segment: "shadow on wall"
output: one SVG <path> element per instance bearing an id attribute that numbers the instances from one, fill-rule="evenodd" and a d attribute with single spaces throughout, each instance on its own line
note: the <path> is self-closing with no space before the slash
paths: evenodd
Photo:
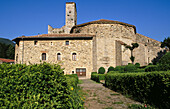
<path id="1" fill-rule="evenodd" d="M 163 55 L 164 56 L 166 54 L 167 50 L 163 50 L 162 52 L 162 50 L 158 52 L 156 58 L 153 59 L 152 62 L 155 66 L 156 65 Z"/>

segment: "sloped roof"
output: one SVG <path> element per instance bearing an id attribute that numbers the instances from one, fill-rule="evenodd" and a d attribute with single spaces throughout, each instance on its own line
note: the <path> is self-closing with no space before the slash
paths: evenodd
<path id="1" fill-rule="evenodd" d="M 102 19 L 99 20 L 93 21 L 81 24 L 73 26 L 72 30 L 70 31 L 72 32 L 73 29 L 77 27 L 81 27 L 92 24 L 118 24 L 130 27 L 133 27 L 136 34 L 136 27 L 133 25 L 122 22 L 110 20 Z"/>
<path id="2" fill-rule="evenodd" d="M 10 62 L 14 62 L 14 60 L 10 59 L 8 59 L 0 58 L 0 61 L 8 63 Z"/>
<path id="3" fill-rule="evenodd" d="M 149 39 L 156 42 L 161 43 L 161 42 L 154 39 L 148 37 L 138 33 L 135 35 L 139 35 L 141 37 Z"/>
<path id="4" fill-rule="evenodd" d="M 42 35 L 28 36 L 24 36 L 18 37 L 12 40 L 13 41 L 19 40 L 22 39 L 30 39 L 39 38 L 40 39 L 47 38 L 51 39 L 49 38 L 57 38 L 55 39 L 60 38 L 90 38 L 95 37 L 95 35 L 87 34 L 42 34 Z"/>

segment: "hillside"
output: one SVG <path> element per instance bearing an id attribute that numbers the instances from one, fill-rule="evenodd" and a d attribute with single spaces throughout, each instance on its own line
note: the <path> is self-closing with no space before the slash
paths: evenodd
<path id="1" fill-rule="evenodd" d="M 10 44 L 14 46 L 15 45 L 11 40 L 3 38 L 0 38 L 0 43 L 4 43 L 8 45 Z"/>

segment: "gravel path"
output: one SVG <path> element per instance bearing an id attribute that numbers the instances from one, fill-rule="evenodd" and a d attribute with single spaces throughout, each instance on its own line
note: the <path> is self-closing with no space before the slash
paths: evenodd
<path id="1" fill-rule="evenodd" d="M 80 87 L 82 87 L 83 91 L 87 93 L 85 102 L 84 107 L 85 105 L 85 109 L 127 109 L 128 105 L 131 104 L 140 104 L 140 103 L 125 97 L 125 96 L 122 95 L 118 93 L 103 86 L 103 84 L 97 83 L 89 79 L 84 79 L 82 84 L 79 84 Z"/>

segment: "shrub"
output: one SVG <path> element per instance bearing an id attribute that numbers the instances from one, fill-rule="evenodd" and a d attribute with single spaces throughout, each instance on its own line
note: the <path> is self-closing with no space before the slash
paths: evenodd
<path id="1" fill-rule="evenodd" d="M 132 72 L 136 70 L 137 69 L 135 65 L 131 64 L 128 65 L 124 67 L 124 72 Z"/>
<path id="2" fill-rule="evenodd" d="M 13 65 L 3 64 L 0 65 L 0 90 L 1 88 L 0 95 L 0 107 L 3 108 L 81 108 L 83 104 L 83 102 L 78 95 L 75 95 L 74 90 L 76 86 L 76 81 L 77 81 L 76 77 L 71 76 L 64 76 L 63 71 L 59 65 L 53 65 L 46 63 L 42 63 L 44 64 L 38 64 L 26 66 L 26 65 L 17 64 Z M 75 82 L 75 85 L 72 83 Z M 74 105 L 77 104 L 79 105 Z"/>
<path id="3" fill-rule="evenodd" d="M 134 65 L 138 68 L 141 66 L 139 65 L 141 64 L 137 63 Z"/>
<path id="4" fill-rule="evenodd" d="M 157 65 L 150 65 L 145 68 L 145 72 L 146 72 L 159 71 L 159 66 Z"/>
<path id="5" fill-rule="evenodd" d="M 107 73 L 111 71 L 114 71 L 114 67 L 110 66 L 108 69 Z"/>
<path id="6" fill-rule="evenodd" d="M 105 68 L 104 67 L 100 67 L 98 71 L 98 74 L 104 74 L 105 72 Z"/>
<path id="7" fill-rule="evenodd" d="M 105 74 L 92 74 L 91 77 L 91 79 L 97 82 L 100 82 L 101 80 L 105 80 Z"/>
<path id="8" fill-rule="evenodd" d="M 170 52 L 168 52 L 162 57 L 161 58 L 158 63 L 160 67 L 160 70 L 164 70 L 165 71 L 170 70 Z"/>
<path id="9" fill-rule="evenodd" d="M 106 74 L 105 78 L 105 82 L 106 86 L 110 88 L 123 93 L 123 94 L 127 94 L 132 96 L 134 98 L 141 102 L 145 102 L 151 105 L 153 105 L 159 108 L 164 109 L 169 109 L 170 107 L 170 100 L 169 96 L 170 90 L 169 92 L 170 80 L 170 71 L 158 71 L 160 72 L 144 73 L 124 73 L 126 74 L 118 73 L 110 73 Z"/>
<path id="10" fill-rule="evenodd" d="M 154 65 L 151 63 L 147 64 L 150 65 Z"/>
<path id="11" fill-rule="evenodd" d="M 117 71 L 121 72 L 120 73 L 124 72 L 124 67 L 126 66 L 116 66 L 114 70 Z"/>
<path id="12" fill-rule="evenodd" d="M 91 76 L 93 74 L 97 74 L 97 72 L 91 72 Z"/>

